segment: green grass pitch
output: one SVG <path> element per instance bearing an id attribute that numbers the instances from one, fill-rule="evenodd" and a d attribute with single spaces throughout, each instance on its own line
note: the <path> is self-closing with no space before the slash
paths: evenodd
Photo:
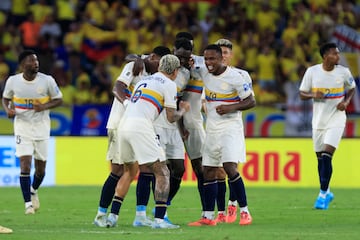
<path id="1" fill-rule="evenodd" d="M 181 225 L 181 229 L 169 230 L 131 227 L 135 212 L 135 186 L 132 186 L 120 212 L 120 218 L 117 227 L 108 229 L 95 227 L 92 223 L 96 213 L 101 186 L 81 187 L 42 187 L 39 192 L 41 207 L 35 215 L 25 216 L 20 188 L 8 187 L 0 187 L 0 225 L 12 228 L 15 231 L 11 234 L 0 234 L 0 240 L 7 239 L 46 240 L 50 239 L 83 240 L 91 239 L 98 240 L 107 239 L 146 240 L 150 239 L 163 240 L 248 240 L 254 239 L 258 240 L 267 239 L 285 240 L 334 239 L 360 239 L 360 189 L 331 189 L 336 196 L 327 211 L 311 209 L 319 190 L 307 188 L 263 188 L 253 187 L 247 189 L 249 208 L 253 217 L 253 224 L 249 226 L 239 226 L 238 222 L 231 224 L 220 224 L 214 227 L 188 227 L 187 223 L 199 219 L 200 215 L 199 199 L 196 187 L 186 186 L 182 187 L 168 210 L 170 219 L 175 223 Z M 151 215 L 152 201 L 148 208 L 148 215 Z"/>

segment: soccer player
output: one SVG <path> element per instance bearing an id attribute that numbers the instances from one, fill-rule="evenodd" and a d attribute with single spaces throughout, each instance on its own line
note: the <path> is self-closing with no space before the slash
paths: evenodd
<path id="1" fill-rule="evenodd" d="M 202 159 L 202 155 L 201 151 L 205 138 L 205 132 L 203 124 L 204 122 L 201 111 L 203 106 L 203 100 L 202 96 L 203 92 L 203 82 L 200 75 L 192 71 L 190 73 L 190 78 L 182 94 L 182 99 L 189 102 L 191 107 L 190 112 L 185 113 L 180 125 L 182 129 L 181 131 L 187 155 L 191 161 L 192 167 L 197 179 L 197 185 L 202 207 L 202 211 L 204 211 L 203 182 Z M 191 57 L 192 62 L 191 67 L 196 68 L 205 67 L 204 61 L 203 57 L 192 54 Z M 176 39 L 184 38 L 188 39 L 194 48 L 193 40 L 195 40 L 190 32 L 180 32 L 176 34 Z"/>
<path id="2" fill-rule="evenodd" d="M 48 75 L 39 72 L 39 62 L 36 53 L 31 50 L 25 50 L 19 54 L 18 61 L 22 72 L 12 76 L 7 79 L 3 95 L 2 104 L 9 118 L 14 118 L 14 131 L 16 146 L 16 155 L 20 160 L 20 184 L 23 197 L 25 204 L 25 214 L 35 214 L 35 211 L 39 209 L 40 204 L 37 192 L 45 176 L 46 161 L 48 156 L 48 143 L 50 135 L 50 109 L 58 106 L 62 104 L 62 94 L 57 85 L 54 78 Z M 35 170 L 32 184 L 30 176 L 31 165 L 34 156 Z"/>
<path id="3" fill-rule="evenodd" d="M 332 159 L 342 137 L 346 121 L 346 109 L 350 102 L 355 92 L 355 81 L 349 69 L 338 64 L 340 59 L 340 53 L 336 43 L 325 43 L 320 48 L 320 54 L 323 60 L 322 63 L 309 67 L 304 74 L 300 87 L 300 98 L 303 100 L 313 99 L 313 104 L 312 133 L 313 145 L 318 161 L 318 172 L 320 184 L 320 191 L 314 205 L 314 209 L 320 209 L 324 210 L 328 209 L 330 203 L 333 199 L 334 195 L 330 190 L 330 181 L 332 174 Z"/>
<path id="4" fill-rule="evenodd" d="M 167 164 L 170 171 L 170 190 L 167 204 L 170 205 L 171 201 L 179 190 L 181 181 L 184 173 L 185 172 L 184 159 L 185 152 L 181 137 L 177 123 L 169 123 L 167 119 L 166 112 L 162 112 L 154 124 L 156 133 L 159 139 L 160 143 L 166 154 Z M 150 183 L 154 189 L 153 179 L 153 175 L 150 170 L 145 166 L 140 166 L 140 173 L 138 178 L 136 194 L 137 198 L 136 215 L 133 224 L 134 227 L 149 226 L 149 221 L 146 217 L 146 209 L 150 195 Z M 179 58 L 181 67 L 178 72 L 177 77 L 174 81 L 177 84 L 178 98 L 181 98 L 182 92 L 186 85 L 190 77 L 189 67 L 189 62 L 192 50 L 192 45 L 187 39 L 183 38 L 175 39 L 174 48 L 174 55 Z M 171 223 L 166 212 L 164 220 Z"/>
<path id="5" fill-rule="evenodd" d="M 170 171 L 170 189 L 167 203 L 169 206 L 179 189 L 183 175 L 185 171 L 184 160 L 185 153 L 184 146 L 177 122 L 170 123 L 167 119 L 166 112 L 162 112 L 159 117 L 154 123 L 155 129 L 161 145 L 166 152 L 167 165 Z M 179 58 L 180 66 L 177 76 L 174 81 L 177 87 L 177 93 L 178 99 L 181 99 L 182 93 L 186 86 L 190 78 L 189 63 L 192 51 L 192 45 L 186 38 L 179 38 L 175 40 L 174 47 L 174 55 Z M 166 220 L 168 220 L 167 216 Z"/>
<path id="6" fill-rule="evenodd" d="M 228 177 L 230 186 L 234 192 L 240 207 L 240 225 L 248 225 L 252 223 L 252 218 L 248 208 L 245 187 L 238 170 L 238 162 L 242 162 L 246 161 L 244 132 L 241 111 L 249 109 L 254 107 L 256 103 L 251 88 L 242 75 L 237 71 L 230 67 L 224 66 L 221 47 L 215 44 L 211 44 L 204 49 L 204 56 L 206 68 L 202 68 L 196 69 L 204 81 L 206 100 L 207 113 L 206 130 L 206 136 L 203 151 L 203 157 L 202 162 L 204 174 L 204 186 L 205 208 L 204 214 L 200 220 L 187 224 L 190 226 L 201 226 L 205 225 L 214 226 L 218 223 L 214 219 L 214 214 L 215 202 L 217 197 L 218 187 L 216 179 L 218 167 L 223 167 Z"/>
<path id="7" fill-rule="evenodd" d="M 106 213 L 114 195 L 117 183 L 123 172 L 123 164 L 120 160 L 119 146 L 117 132 L 120 121 L 125 109 L 124 104 L 130 96 L 132 90 L 136 84 L 136 83 L 140 81 L 142 77 L 155 73 L 158 67 L 160 58 L 165 55 L 170 53 L 170 51 L 167 47 L 159 46 L 153 49 L 152 53 L 143 60 L 143 66 L 142 71 L 134 77 L 133 72 L 134 62 L 130 62 L 125 65 L 115 84 L 113 92 L 115 97 L 112 106 L 107 123 L 108 135 L 108 145 L 107 158 L 111 163 L 111 171 L 103 186 L 101 193 L 97 215 L 95 216 L 94 224 L 100 227 L 106 227 L 106 220 L 107 218 Z M 152 222 L 147 219 L 145 214 L 145 217 L 140 217 L 143 222 L 150 226 Z"/>
<path id="8" fill-rule="evenodd" d="M 166 165 L 164 152 L 160 145 L 159 140 L 155 132 L 154 125 L 154 121 L 162 111 L 166 111 L 167 121 L 174 122 L 180 119 L 185 112 L 189 110 L 190 105 L 186 102 L 179 102 L 179 110 L 176 110 L 177 89 L 176 85 L 173 81 L 176 79 L 180 66 L 180 61 L 176 56 L 169 54 L 161 58 L 159 65 L 159 72 L 145 78 L 136 85 L 118 130 L 119 134 L 120 153 L 121 158 L 124 162 L 124 173 L 118 183 L 112 205 L 111 212 L 108 217 L 107 221 L 108 227 L 114 227 L 117 223 L 119 211 L 128 190 L 132 181 L 136 176 L 138 169 L 136 162 L 137 159 L 139 165 L 147 165 L 155 175 L 155 192 L 154 194 L 156 203 L 155 212 L 155 217 L 152 228 L 178 228 L 179 226 L 164 221 L 164 216 L 166 212 L 170 181 L 169 176 L 169 170 Z"/>
<path id="9" fill-rule="evenodd" d="M 237 215 L 237 203 L 236 196 L 233 190 L 231 189 L 229 183 L 229 196 L 227 212 L 226 216 L 224 216 L 224 213 L 220 212 L 223 209 L 225 209 L 225 201 L 224 201 L 226 189 L 225 183 L 226 173 L 223 168 L 219 168 L 217 173 L 218 189 L 218 198 L 217 196 L 218 211 L 217 222 L 224 222 L 231 223 L 236 221 Z M 219 39 L 214 43 L 221 47 L 223 59 L 223 64 L 229 67 L 233 56 L 232 50 L 233 46 L 232 42 L 227 39 Z M 240 73 L 250 88 L 252 88 L 252 81 L 250 76 L 248 72 L 244 70 L 238 68 L 232 67 L 232 68 Z"/>

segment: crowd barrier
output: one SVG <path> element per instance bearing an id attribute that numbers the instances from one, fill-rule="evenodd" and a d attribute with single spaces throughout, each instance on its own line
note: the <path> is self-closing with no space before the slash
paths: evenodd
<path id="1" fill-rule="evenodd" d="M 238 165 L 240 172 L 247 186 L 276 187 L 318 187 L 317 160 L 313 150 L 311 138 L 248 138 L 246 142 L 247 152 L 247 163 Z M 110 170 L 109 162 L 105 161 L 107 146 L 107 137 L 51 137 L 49 156 L 44 184 L 48 186 L 61 185 L 102 185 Z M 360 163 L 357 159 L 357 149 L 360 143 L 360 139 L 343 139 L 334 156 L 332 184 L 333 187 L 356 188 L 360 187 L 360 176 L 356 170 L 360 168 Z M 15 155 L 14 136 L 0 136 L 0 186 L 19 186 L 19 160 Z M 185 156 L 186 171 L 183 177 L 183 185 L 196 185 L 196 178 L 192 170 L 190 160 Z"/>

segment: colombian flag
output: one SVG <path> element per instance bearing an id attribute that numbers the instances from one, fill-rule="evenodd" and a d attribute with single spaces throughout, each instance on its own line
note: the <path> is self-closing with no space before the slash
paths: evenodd
<path id="1" fill-rule="evenodd" d="M 116 50 L 120 46 L 120 42 L 117 39 L 117 35 L 115 31 L 107 31 L 87 23 L 85 23 L 83 27 L 83 31 L 84 35 L 81 49 L 84 54 L 91 60 L 96 61 L 100 61 L 104 59 Z"/>

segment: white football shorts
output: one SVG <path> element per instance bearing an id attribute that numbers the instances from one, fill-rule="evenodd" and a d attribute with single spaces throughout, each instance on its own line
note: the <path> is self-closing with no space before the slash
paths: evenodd
<path id="1" fill-rule="evenodd" d="M 184 159 L 185 157 L 185 151 L 183 141 L 181 137 L 180 133 L 178 129 L 175 129 L 163 128 L 156 126 L 155 131 L 157 135 L 160 142 L 161 146 L 164 150 L 166 154 L 166 159 Z"/>
<path id="2" fill-rule="evenodd" d="M 120 155 L 120 148 L 118 140 L 118 131 L 115 129 L 108 129 L 107 134 L 108 132 L 108 146 L 106 158 L 109 162 L 110 161 L 115 164 L 123 164 L 123 162 L 121 162 Z"/>
<path id="3" fill-rule="evenodd" d="M 152 123 L 147 120 L 130 118 L 131 119 L 123 119 L 118 130 L 120 157 L 122 162 L 126 163 L 130 163 L 138 161 L 138 164 L 141 165 L 154 162 L 158 160 L 162 161 L 166 160 L 164 151 L 160 145 L 158 138 L 153 127 Z"/>
<path id="4" fill-rule="evenodd" d="M 314 151 L 316 152 L 320 152 L 324 150 L 324 145 L 330 145 L 336 148 L 338 148 L 338 146 L 342 137 L 344 130 L 343 126 L 342 128 L 319 129 L 313 129 L 313 135 L 312 133 Z"/>
<path id="5" fill-rule="evenodd" d="M 189 135 L 187 139 L 184 142 L 187 154 L 188 154 L 190 160 L 192 160 L 197 159 L 202 157 L 202 149 L 204 144 L 205 138 L 205 130 L 202 128 L 198 129 L 193 128 L 189 129 L 186 129 L 189 131 Z"/>
<path id="6" fill-rule="evenodd" d="M 221 132 L 209 133 L 207 131 L 206 135 L 202 153 L 203 153 L 202 165 L 205 166 L 222 167 L 224 162 L 244 163 L 246 160 L 246 148 L 245 143 L 244 132 L 242 128 L 228 128 Z"/>
<path id="7" fill-rule="evenodd" d="M 15 135 L 16 147 L 16 151 L 15 155 L 18 157 L 25 156 L 34 156 L 34 159 L 39 160 L 46 161 L 48 156 L 48 147 L 49 141 L 48 139 L 42 140 L 33 140 L 27 137 L 17 135 L 16 137 Z"/>

